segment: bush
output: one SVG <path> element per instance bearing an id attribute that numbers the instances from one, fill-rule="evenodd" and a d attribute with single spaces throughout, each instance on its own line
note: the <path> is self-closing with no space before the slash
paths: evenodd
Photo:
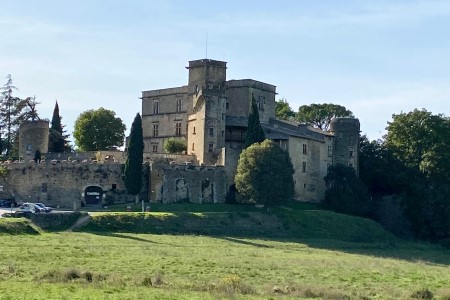
<path id="1" fill-rule="evenodd" d="M 187 149 L 186 142 L 182 140 L 174 138 L 170 138 L 166 140 L 165 139 L 164 148 L 165 150 L 170 153 L 181 153 Z"/>

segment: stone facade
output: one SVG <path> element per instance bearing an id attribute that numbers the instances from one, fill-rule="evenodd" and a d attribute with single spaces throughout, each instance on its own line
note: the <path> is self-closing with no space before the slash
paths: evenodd
<path id="1" fill-rule="evenodd" d="M 19 156 L 24 160 L 28 162 L 29 160 L 34 159 L 36 150 L 40 150 L 41 154 L 45 154 L 48 152 L 49 134 L 49 125 L 48 121 L 43 120 L 35 121 L 24 123 L 19 127 Z"/>
<path id="2" fill-rule="evenodd" d="M 187 146 L 187 153 L 195 157 L 195 165 L 223 165 L 226 176 L 227 190 L 234 189 L 233 181 L 239 156 L 244 142 L 252 96 L 258 107 L 261 124 L 267 137 L 288 151 L 294 166 L 295 197 L 299 200 L 318 202 L 323 199 L 325 188 L 324 178 L 329 164 L 342 163 L 352 166 L 358 173 L 359 121 L 355 119 L 340 118 L 333 121 L 330 132 L 321 131 L 302 124 L 275 120 L 276 86 L 250 79 L 234 80 L 226 80 L 226 62 L 207 59 L 189 61 L 189 77 L 187 86 L 142 92 L 142 111 L 146 152 L 164 153 L 163 140 L 168 138 L 175 137 L 186 140 Z M 155 124 L 164 130 L 155 134 Z"/>

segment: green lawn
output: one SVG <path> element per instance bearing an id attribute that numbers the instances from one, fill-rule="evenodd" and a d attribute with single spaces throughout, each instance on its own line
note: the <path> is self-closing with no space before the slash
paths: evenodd
<path id="1" fill-rule="evenodd" d="M 214 237 L 187 235 L 163 235 L 116 233 L 104 234 L 63 232 L 37 235 L 0 235 L 0 247 L 2 258 L 0 262 L 0 299 L 216 299 L 234 297 L 238 299 L 296 299 L 300 297 L 315 297 L 339 299 L 407 299 L 415 292 L 427 289 L 433 293 L 437 299 L 450 299 L 450 254 L 442 248 L 426 244 L 400 243 L 384 249 L 376 245 L 354 243 L 324 239 L 298 240 L 255 239 L 230 237 Z"/>
<path id="2" fill-rule="evenodd" d="M 433 295 L 435 299 L 450 299 L 450 251 L 436 245 L 403 241 L 385 231 L 373 221 L 330 212 L 313 205 L 292 204 L 269 211 L 248 205 L 203 205 L 181 204 L 172 206 L 157 205 L 152 208 L 166 212 L 134 213 L 123 212 L 123 206 L 114 207 L 120 212 L 97 212 L 90 223 L 78 229 L 84 232 L 53 232 L 65 228 L 75 216 L 55 216 L 54 222 L 48 222 L 48 216 L 36 217 L 35 222 L 52 226 L 44 230 L 38 228 L 28 220 L 0 218 L 0 299 L 290 299 L 309 298 L 332 299 L 412 299 L 424 299 Z"/>

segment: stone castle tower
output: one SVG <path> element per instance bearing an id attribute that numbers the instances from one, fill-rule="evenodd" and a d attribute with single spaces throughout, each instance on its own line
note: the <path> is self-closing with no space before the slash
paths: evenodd
<path id="1" fill-rule="evenodd" d="M 19 128 L 19 154 L 23 159 L 27 161 L 33 159 L 36 151 L 39 150 L 42 154 L 46 154 L 48 152 L 49 134 L 49 125 L 48 121 L 42 120 L 37 120 L 21 124 Z"/>
<path id="2" fill-rule="evenodd" d="M 352 118 L 336 118 L 331 121 L 329 130 L 335 137 L 334 142 L 333 161 L 333 165 L 338 163 L 353 167 L 358 175 L 359 173 L 359 148 L 360 128 L 360 124 L 358 119 Z"/>

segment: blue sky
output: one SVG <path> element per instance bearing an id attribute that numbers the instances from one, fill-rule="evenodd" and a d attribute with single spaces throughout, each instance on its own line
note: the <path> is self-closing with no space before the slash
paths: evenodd
<path id="1" fill-rule="evenodd" d="M 59 102 L 61 115 L 69 133 L 73 131 L 74 121 L 82 111 L 102 107 L 113 110 L 126 124 L 128 133 L 135 114 L 141 110 L 140 91 L 186 85 L 188 72 L 184 68 L 189 60 L 205 58 L 207 37 L 207 58 L 228 61 L 227 79 L 249 78 L 277 85 L 278 98 L 285 98 L 295 111 L 302 104 L 323 103 L 340 104 L 351 110 L 360 120 L 362 133 L 373 139 L 381 138 L 393 114 L 424 108 L 434 113 L 450 114 L 450 1 L 355 1 L 146 1 L 88 0 L 68 1 L 16 1 L 3 0 L 0 12 L 0 85 L 6 83 L 6 74 L 11 74 L 15 85 L 20 89 L 16 95 L 23 97 L 37 95 L 40 117 L 51 118 L 55 100 Z"/>

